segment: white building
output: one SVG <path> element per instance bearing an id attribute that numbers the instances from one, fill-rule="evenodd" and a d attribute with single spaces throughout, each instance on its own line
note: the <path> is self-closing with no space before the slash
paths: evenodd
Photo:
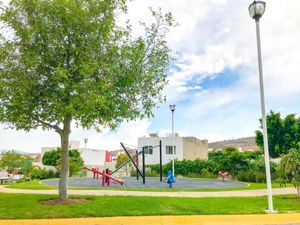
<path id="1" fill-rule="evenodd" d="M 163 164 L 167 163 L 173 159 L 173 151 L 172 146 L 173 140 L 172 135 L 167 135 L 164 137 L 159 137 L 158 134 L 150 134 L 150 137 L 138 137 L 138 147 L 145 147 L 145 164 L 154 164 L 159 163 L 159 147 L 153 148 L 158 145 L 160 140 L 162 141 L 162 160 Z M 174 139 L 174 158 L 180 160 L 186 159 L 193 160 L 198 158 L 203 159 L 208 159 L 208 140 L 200 140 L 194 137 L 180 137 L 176 132 Z"/>
<path id="2" fill-rule="evenodd" d="M 92 149 L 86 148 L 80 148 L 79 151 L 84 162 L 84 165 L 87 166 L 92 167 L 96 167 L 103 166 L 105 162 L 105 158 L 106 152 L 105 150 Z"/>
<path id="3" fill-rule="evenodd" d="M 106 150 L 93 149 L 85 148 L 78 148 L 80 147 L 80 143 L 79 141 L 75 141 L 71 140 L 69 145 L 69 149 L 78 149 L 82 158 L 84 162 L 84 166 L 99 167 L 104 166 Z M 41 152 L 41 160 L 45 152 L 57 149 L 57 147 L 42 147 Z"/>

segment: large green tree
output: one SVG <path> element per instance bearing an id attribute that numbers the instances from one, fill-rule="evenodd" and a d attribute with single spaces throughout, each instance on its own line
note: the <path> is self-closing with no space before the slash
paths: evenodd
<path id="1" fill-rule="evenodd" d="M 0 47 L 0 121 L 7 124 L 11 127 L 28 131 L 40 127 L 53 130 L 59 134 L 61 141 L 62 156 L 61 161 L 62 168 L 59 183 L 59 198 L 64 200 L 68 197 L 67 192 L 69 167 L 68 154 L 69 136 L 71 132 L 72 121 L 85 128 L 94 128 L 99 131 L 104 127 L 115 128 L 124 120 L 131 120 L 152 115 L 152 108 L 158 103 L 164 100 L 161 92 L 166 84 L 166 71 L 171 58 L 165 37 L 173 21 L 170 13 L 164 14 L 160 12 L 151 11 L 155 22 L 147 26 L 141 23 L 145 30 L 144 36 L 132 37 L 129 22 L 118 25 L 122 15 L 127 13 L 126 0 L 11 0 L 8 6 L 1 5 L 0 21 L 2 25 Z"/>
<path id="2" fill-rule="evenodd" d="M 269 151 L 271 157 L 274 158 L 279 157 L 280 155 L 288 153 L 291 148 L 295 148 L 300 140 L 299 131 L 300 129 L 299 124 L 300 126 L 299 118 L 296 118 L 295 114 L 288 114 L 285 118 L 281 118 L 281 114 L 271 111 L 267 116 L 267 129 L 268 133 Z M 261 149 L 263 149 L 263 135 L 261 131 L 257 129 L 256 134 L 256 142 Z M 261 119 L 260 122 L 261 124 Z"/>

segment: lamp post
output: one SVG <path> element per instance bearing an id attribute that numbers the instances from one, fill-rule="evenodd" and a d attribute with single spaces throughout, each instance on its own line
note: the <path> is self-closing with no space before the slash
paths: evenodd
<path id="1" fill-rule="evenodd" d="M 266 176 L 267 182 L 268 204 L 268 209 L 267 211 L 271 213 L 274 212 L 273 208 L 272 189 L 271 182 L 270 163 L 268 145 L 267 123 L 266 121 L 265 102 L 264 92 L 263 75 L 262 62 L 261 51 L 260 32 L 259 21 L 265 10 L 266 3 L 262 1 L 254 1 L 248 8 L 250 16 L 255 20 L 256 26 L 257 49 L 258 55 L 258 64 L 259 72 L 260 90 L 261 106 L 262 118 L 263 134 L 264 150 L 265 162 Z"/>
<path id="2" fill-rule="evenodd" d="M 169 106 L 172 113 L 172 173 L 174 177 L 175 175 L 174 163 L 175 153 L 174 155 L 175 151 L 174 138 L 174 113 L 176 105 L 174 104 L 175 105 L 171 105 Z"/>
<path id="3" fill-rule="evenodd" d="M 88 140 L 88 138 L 84 138 L 85 145 L 85 149 L 86 149 L 86 145 Z"/>

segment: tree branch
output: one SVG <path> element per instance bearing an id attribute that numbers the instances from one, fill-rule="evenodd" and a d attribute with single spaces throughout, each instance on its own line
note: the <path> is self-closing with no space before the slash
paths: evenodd
<path id="1" fill-rule="evenodd" d="M 57 125 L 54 125 L 49 123 L 36 118 L 37 122 L 42 124 L 43 125 L 55 130 L 57 133 L 61 134 L 63 130 Z"/>

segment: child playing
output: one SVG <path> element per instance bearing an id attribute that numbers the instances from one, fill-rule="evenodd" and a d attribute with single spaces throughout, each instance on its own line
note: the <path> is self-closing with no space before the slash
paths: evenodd
<path id="1" fill-rule="evenodd" d="M 171 171 L 169 170 L 167 174 L 167 183 L 169 184 L 169 188 L 172 188 L 173 184 L 174 182 L 175 184 L 175 180 L 173 175 Z"/>

